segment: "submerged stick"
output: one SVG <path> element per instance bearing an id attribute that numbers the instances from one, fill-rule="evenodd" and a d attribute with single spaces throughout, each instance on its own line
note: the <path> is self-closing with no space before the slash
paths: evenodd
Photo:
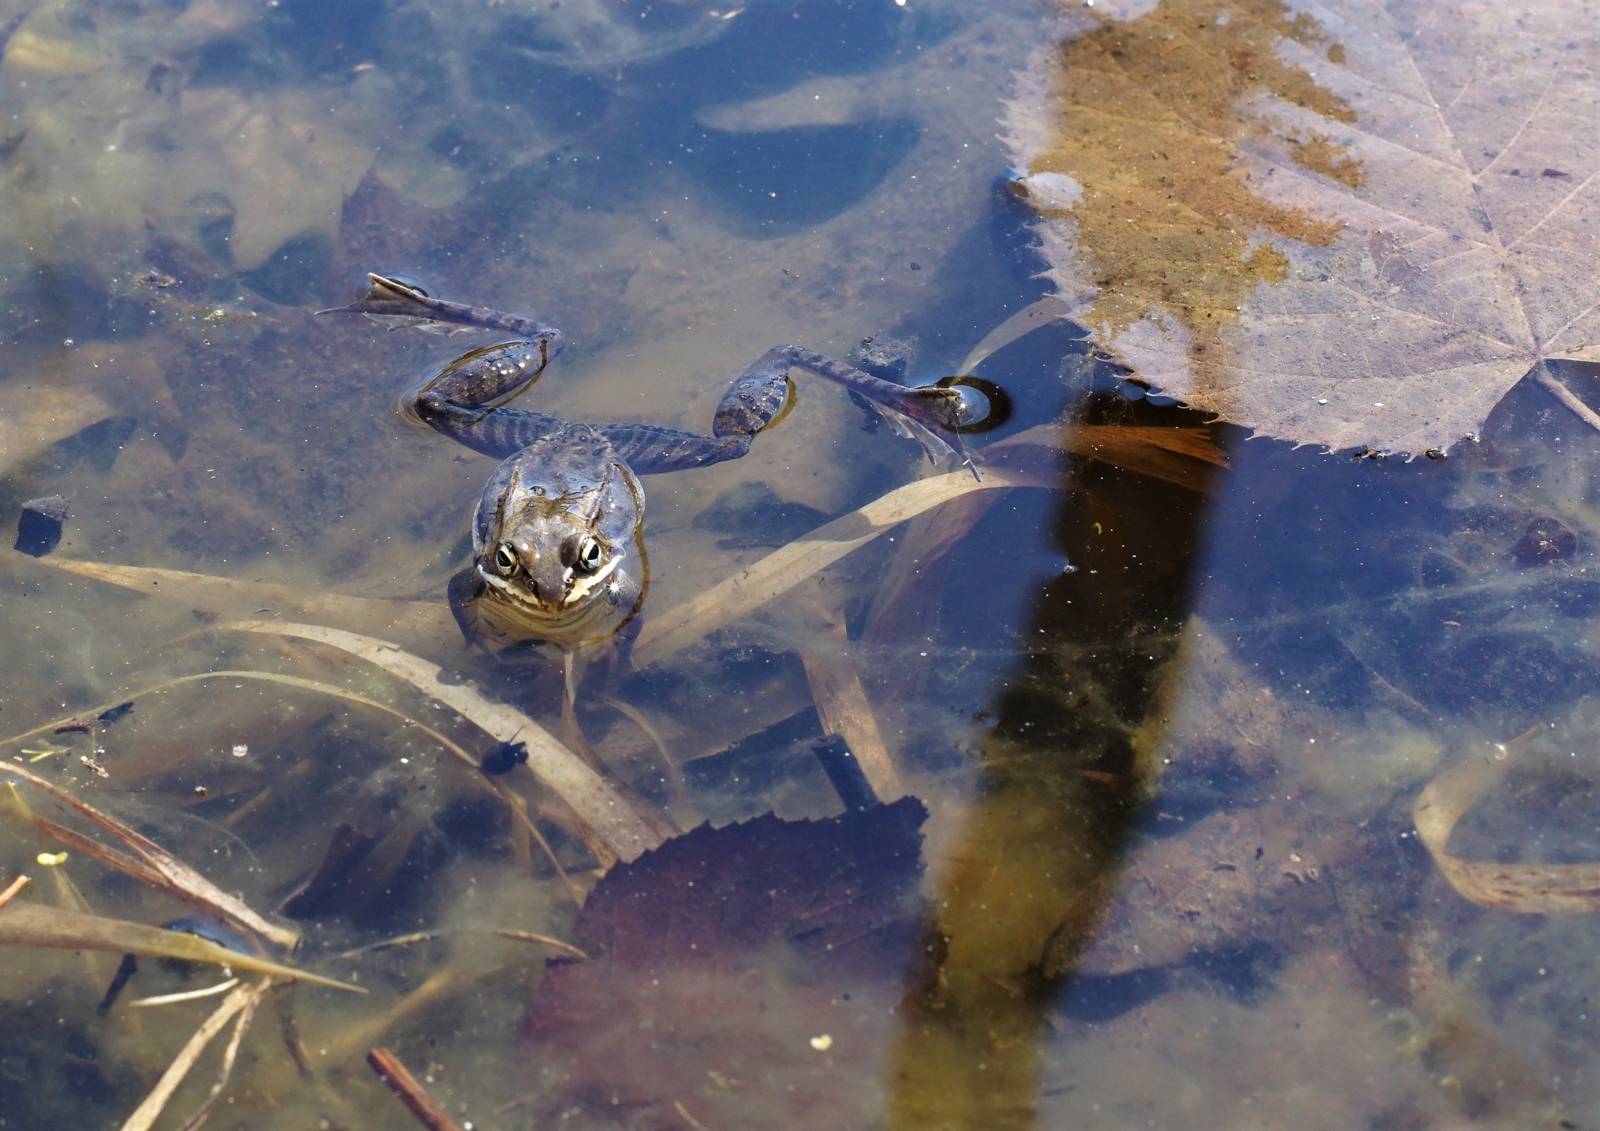
<path id="1" fill-rule="evenodd" d="M 30 882 L 30 877 L 24 874 L 18 876 L 8 885 L 4 891 L 0 891 L 0 908 L 7 903 Z"/>
<path id="2" fill-rule="evenodd" d="M 437 1101 L 433 1099 L 422 1085 L 391 1050 L 379 1047 L 370 1051 L 367 1056 L 367 1063 L 401 1100 L 421 1125 L 431 1131 L 462 1131 L 460 1126 Z"/>
<path id="3" fill-rule="evenodd" d="M 196 1131 L 207 1119 L 231 1078 L 239 1049 L 252 1021 L 263 995 L 270 986 L 270 982 L 260 985 L 238 1013 L 234 1028 L 224 1052 L 217 1078 L 203 1103 L 182 1125 L 181 1131 Z"/>

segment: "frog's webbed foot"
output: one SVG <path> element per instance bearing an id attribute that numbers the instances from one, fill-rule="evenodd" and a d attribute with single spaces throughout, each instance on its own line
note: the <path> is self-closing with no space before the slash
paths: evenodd
<path id="1" fill-rule="evenodd" d="M 451 302 L 437 298 L 422 284 L 410 278 L 369 273 L 369 289 L 360 299 L 347 305 L 320 310 L 316 314 L 346 313 L 361 314 L 384 320 L 397 319 L 402 324 L 447 331 L 458 328 L 476 328 L 507 331 L 524 338 L 540 342 L 549 360 L 557 354 L 564 343 L 561 332 L 534 319 L 489 308 Z"/>
<path id="2" fill-rule="evenodd" d="M 719 403 L 712 430 L 719 437 L 752 436 L 770 424 L 787 405 L 789 397 L 789 370 L 798 367 L 841 385 L 863 397 L 899 435 L 916 441 L 932 463 L 951 462 L 968 468 L 979 478 L 976 464 L 962 441 L 961 430 L 986 416 L 988 409 L 982 394 L 965 386 L 912 388 L 889 381 L 802 347 L 790 345 L 770 350 L 740 374 Z"/>

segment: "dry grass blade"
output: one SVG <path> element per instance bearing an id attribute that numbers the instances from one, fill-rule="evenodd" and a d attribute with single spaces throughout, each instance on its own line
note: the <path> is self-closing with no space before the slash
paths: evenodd
<path id="1" fill-rule="evenodd" d="M 824 622 L 816 643 L 802 646 L 800 656 L 824 731 L 843 738 L 879 800 L 888 803 L 905 794 L 893 757 L 886 744 L 851 653 L 846 625 L 834 610 L 818 610 Z"/>
<path id="2" fill-rule="evenodd" d="M 41 566 L 81 576 L 149 596 L 156 596 L 223 617 L 261 616 L 265 612 L 421 639 L 446 638 L 457 631 L 444 603 L 372 599 L 299 586 L 235 579 L 187 571 L 50 557 L 35 559 Z"/>
<path id="3" fill-rule="evenodd" d="M 1012 314 L 993 329 L 975 346 L 963 360 L 957 372 L 969 375 L 988 357 L 1037 329 L 1052 322 L 1071 319 L 1072 307 L 1057 295 L 1048 295 Z"/>
<path id="4" fill-rule="evenodd" d="M 1106 462 L 1192 489 L 1203 489 L 1213 469 L 1227 467 L 1227 458 L 1205 429 L 1142 427 L 1051 425 L 1031 428 L 985 450 L 985 477 L 980 483 L 964 472 L 953 472 L 908 483 L 776 550 L 741 573 L 646 622 L 632 652 L 635 665 L 644 669 L 673 655 L 716 630 L 743 618 L 902 522 L 975 492 L 1010 488 L 1059 486 L 1060 475 L 1052 460 L 1062 453 Z M 1050 456 L 1041 466 L 1034 453 Z"/>
<path id="5" fill-rule="evenodd" d="M 263 996 L 270 987 L 270 981 L 255 988 L 256 992 L 239 1012 L 215 1082 L 203 1103 L 183 1124 L 181 1131 L 195 1131 L 204 1123 L 229 1082 L 240 1046 Z"/>
<path id="6" fill-rule="evenodd" d="M 361 988 L 241 952 L 227 949 L 189 933 L 166 930 L 137 923 L 44 906 L 17 899 L 0 911 L 0 945 L 58 949 L 85 949 L 121 954 L 129 953 L 234 968 L 364 994 Z"/>
<path id="7" fill-rule="evenodd" d="M 908 483 L 774 551 L 741 573 L 703 591 L 700 595 L 646 622 L 632 653 L 635 665 L 644 669 L 674 654 L 707 635 L 746 616 L 906 520 L 949 501 L 978 491 L 1040 485 L 1039 475 L 989 467 L 982 481 L 975 481 L 967 471 L 953 472 Z"/>
<path id="8" fill-rule="evenodd" d="M 9 775 L 44 791 L 56 800 L 79 813 L 120 840 L 143 865 L 155 873 L 161 881 L 160 887 L 176 896 L 227 917 L 286 949 L 292 949 L 299 939 L 299 933 L 265 919 L 236 896 L 221 890 L 190 866 L 177 859 L 148 838 L 43 778 L 15 764 L 0 763 L 0 775 Z M 136 877 L 152 883 L 147 872 Z"/>
<path id="9" fill-rule="evenodd" d="M 1458 821 L 1507 775 L 1512 760 L 1502 751 L 1496 756 L 1472 756 L 1440 774 L 1423 789 L 1413 806 L 1413 819 L 1420 838 L 1452 887 L 1465 898 L 1479 905 L 1529 914 L 1580 914 L 1600 911 L 1600 862 L 1579 864 L 1505 864 L 1492 861 L 1470 861 L 1451 855 L 1446 848 Z"/>
<path id="10" fill-rule="evenodd" d="M 121 1131 L 151 1131 L 165 1106 L 209 1044 L 235 1016 L 255 1005 L 265 986 L 239 986 L 228 995 L 198 1028 L 171 1063 L 152 1090 L 123 1124 Z"/>
<path id="11" fill-rule="evenodd" d="M 576 903 L 581 901 L 576 889 L 545 837 L 531 818 L 525 801 L 500 780 L 477 773 L 478 760 L 447 736 L 395 707 L 336 685 L 321 681 L 267 671 L 244 669 L 225 669 L 176 677 L 130 693 L 102 705 L 82 710 L 0 741 L 0 746 L 14 745 L 53 731 L 65 721 L 98 715 L 104 710 L 192 683 L 226 679 L 263 681 L 315 692 L 354 703 L 398 719 L 428 735 L 464 765 L 473 768 L 477 780 L 494 793 L 509 807 L 514 817 L 545 854 Z M 124 856 L 118 863 L 106 858 L 112 851 L 42 818 L 30 816 L 30 820 L 43 831 L 131 875 L 135 862 Z"/>
<path id="12" fill-rule="evenodd" d="M 393 674 L 451 708 L 498 741 L 524 744 L 529 754 L 527 764 L 535 777 L 570 807 L 587 833 L 591 849 L 605 863 L 618 859 L 629 860 L 660 843 L 663 838 L 633 806 L 598 773 L 533 720 L 511 706 L 487 698 L 470 686 L 442 682 L 439 667 L 387 642 L 323 626 L 248 619 L 228 626 L 236 630 L 299 638 L 341 649 Z"/>
<path id="13" fill-rule="evenodd" d="M 49 781 L 19 766 L 0 763 L 0 774 L 8 774 L 43 790 L 56 800 L 82 814 L 128 846 L 141 863 L 161 877 L 162 888 L 174 895 L 236 921 L 289 951 L 299 940 L 299 932 L 263 918 L 239 897 L 222 890 L 154 841 Z M 149 881 L 146 873 L 139 878 Z"/>
<path id="14" fill-rule="evenodd" d="M 547 935 L 515 929 L 495 929 L 493 933 L 497 936 L 508 940 L 530 942 L 545 945 L 579 959 L 587 960 L 590 956 L 579 947 Z"/>

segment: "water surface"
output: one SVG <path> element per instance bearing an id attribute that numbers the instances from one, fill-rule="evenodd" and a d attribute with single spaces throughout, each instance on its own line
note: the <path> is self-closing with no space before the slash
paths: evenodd
<path id="1" fill-rule="evenodd" d="M 513 775 L 569 884 L 446 742 L 476 756 L 493 743 L 455 714 L 365 663 L 326 649 L 231 631 L 176 579 L 136 594 L 8 555 L 0 711 L 8 735 L 134 698 L 125 718 L 9 743 L 3 753 L 117 815 L 307 936 L 294 960 L 370 993 L 295 988 L 293 1013 L 314 1074 L 298 1074 L 272 1016 L 256 1019 L 215 1122 L 247 1127 L 401 1126 L 406 1115 L 361 1062 L 374 1045 L 391 1046 L 457 1116 L 477 1127 L 1265 1127 L 1586 1126 L 1596 1111 L 1587 919 L 1485 909 L 1455 893 L 1417 837 L 1412 804 L 1443 766 L 1512 749 L 1516 765 L 1450 844 L 1465 859 L 1567 863 L 1595 856 L 1591 756 L 1596 438 L 1529 387 L 1512 391 L 1482 436 L 1441 461 L 1356 459 L 1250 439 L 1123 385 L 1074 326 L 1053 324 L 990 354 L 979 370 L 1011 393 L 1015 417 L 973 441 L 982 461 L 1033 485 L 973 493 L 885 534 L 781 598 L 640 669 L 590 673 L 582 729 L 622 786 L 683 842 L 614 873 L 582 923 L 575 906 L 603 874 L 567 807 L 524 775 Z M 0 68 L 8 117 L 0 253 L 4 510 L 60 493 L 72 511 L 57 558 L 181 570 L 321 594 L 441 602 L 489 462 L 398 419 L 397 396 L 471 342 L 312 316 L 359 293 L 366 270 L 406 272 L 451 297 L 524 311 L 563 327 L 572 345 L 531 396 L 545 411 L 706 429 L 727 377 L 773 344 L 795 341 L 842 357 L 869 337 L 923 380 L 951 374 L 988 331 L 1044 293 L 1027 211 L 1005 189 L 999 101 L 1045 27 L 1034 3 L 915 0 L 321 6 L 197 1 L 45 6 L 17 27 Z M 821 524 L 935 470 L 830 387 L 801 382 L 799 405 L 741 461 L 649 481 L 647 624 Z M 96 1013 L 116 958 L 11 949 L 0 969 L 0 1127 L 118 1126 L 216 1001 Z M 463 648 L 447 616 L 404 626 L 327 598 L 330 620 L 394 641 L 556 729 L 559 664 L 503 665 Z M 9 807 L 0 830 L 0 886 L 26 871 L 25 900 L 61 902 L 68 877 L 94 913 L 160 925 L 188 911 L 73 852 L 53 869 L 35 861 L 45 842 Z M 854 674 L 910 804 L 828 825 L 844 806 L 812 750 Z M 1106 438 L 1140 429 L 1184 430 L 1188 451 L 1155 475 Z M 546 949 L 493 936 L 495 928 L 588 940 L 590 960 L 546 970 Z M 214 982 L 146 962 L 128 997 Z M 214 1051 L 165 1116 L 178 1127 L 216 1078 Z M 262 590 L 240 589 L 231 616 L 283 615 Z"/>

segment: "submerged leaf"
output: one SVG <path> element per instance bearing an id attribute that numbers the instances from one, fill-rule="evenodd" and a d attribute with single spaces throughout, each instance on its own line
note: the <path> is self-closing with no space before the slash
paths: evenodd
<path id="1" fill-rule="evenodd" d="M 1228 420 L 1297 442 L 1421 453 L 1475 433 L 1491 408 L 1522 376 L 1556 358 L 1600 363 L 1600 7 L 1591 0 L 1516 6 L 1334 0 L 1297 13 L 1281 0 L 1116 0 L 1075 11 L 1061 43 L 1040 52 L 1008 119 L 1021 190 L 1040 213 L 1049 273 L 1075 317 L 1142 381 Z"/>
<path id="2" fill-rule="evenodd" d="M 683 1101 L 710 1127 L 869 1126 L 859 1107 L 876 1103 L 886 1056 L 897 1022 L 895 1007 L 921 952 L 922 922 L 916 892 L 921 870 L 920 831 L 927 812 L 918 799 L 908 799 L 827 820 L 786 821 L 771 815 L 718 829 L 703 825 L 608 873 L 591 894 L 573 928 L 575 942 L 592 957 L 579 963 L 555 960 L 537 992 L 526 1031 L 551 1087 L 543 1089 L 550 1104 L 603 1094 L 610 1116 L 616 1104 L 647 1106 L 673 1127 L 671 1101 Z M 707 1077 L 739 1086 L 703 1088 Z"/>

